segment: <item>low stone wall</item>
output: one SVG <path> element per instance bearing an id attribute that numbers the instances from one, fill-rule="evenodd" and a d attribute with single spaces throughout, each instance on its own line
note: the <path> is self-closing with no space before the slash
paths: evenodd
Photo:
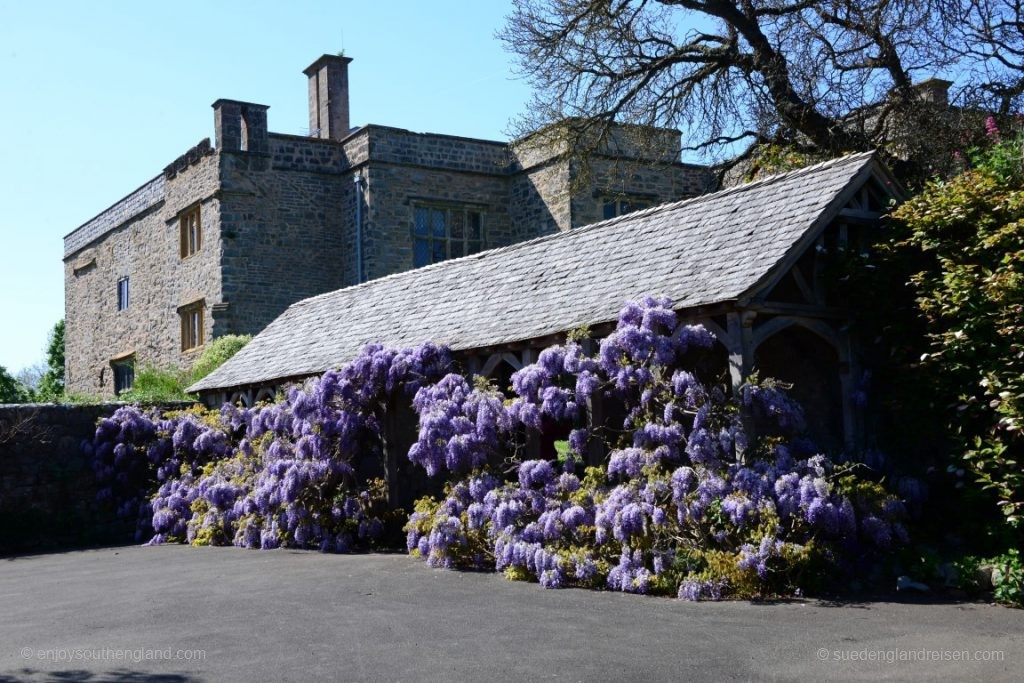
<path id="1" fill-rule="evenodd" d="M 116 518 L 112 505 L 96 503 L 96 485 L 90 459 L 82 451 L 82 441 L 92 439 L 97 419 L 113 414 L 119 404 L 78 405 L 29 404 L 25 405 L 0 405 L 0 555 L 21 552 L 32 552 L 67 547 L 133 542 L 133 525 Z"/>

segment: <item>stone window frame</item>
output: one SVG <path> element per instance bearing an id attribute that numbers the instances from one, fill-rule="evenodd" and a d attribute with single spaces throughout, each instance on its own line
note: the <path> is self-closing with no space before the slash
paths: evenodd
<path id="1" fill-rule="evenodd" d="M 117 311 L 123 311 L 128 310 L 130 306 L 130 276 L 124 276 L 117 281 Z"/>
<path id="2" fill-rule="evenodd" d="M 599 202 L 602 220 L 608 220 L 637 211 L 649 208 L 657 204 L 656 198 L 649 195 L 609 192 L 595 195 Z"/>
<path id="3" fill-rule="evenodd" d="M 202 246 L 201 204 L 197 203 L 182 211 L 179 217 L 179 253 L 182 260 L 189 258 L 200 251 Z"/>
<path id="4" fill-rule="evenodd" d="M 180 320 L 181 344 L 181 349 L 183 353 L 196 351 L 202 348 L 204 344 L 205 320 L 205 298 L 184 305 L 178 308 L 178 312 Z"/>
<path id="5" fill-rule="evenodd" d="M 412 252 L 413 267 L 416 268 L 477 253 L 486 249 L 487 239 L 485 213 L 484 208 L 476 204 L 414 199 L 412 203 Z M 418 262 L 418 243 L 425 243 L 427 262 Z M 443 216 L 443 225 L 435 225 L 438 215 Z M 421 212 L 426 212 L 426 224 L 421 221 Z M 439 247 L 444 251 L 443 257 L 438 251 Z M 473 237 L 475 227 L 477 238 Z M 454 233 L 461 230 L 461 236 Z"/>
<path id="6" fill-rule="evenodd" d="M 131 389 L 134 383 L 135 357 L 134 351 L 111 358 L 110 364 L 113 378 L 115 395 L 119 395 L 122 393 Z"/>

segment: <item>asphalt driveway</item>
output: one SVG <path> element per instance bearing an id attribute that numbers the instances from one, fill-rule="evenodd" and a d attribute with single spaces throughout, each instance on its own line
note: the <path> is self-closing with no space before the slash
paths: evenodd
<path id="1" fill-rule="evenodd" d="M 404 555 L 324 555 L 319 553 L 168 546 L 153 548 L 128 547 L 0 559 L 0 680 L 180 681 L 345 680 L 369 681 L 466 680 L 822 680 L 929 679 L 1020 680 L 1024 673 L 1024 611 L 973 603 L 937 604 L 879 602 L 832 604 L 810 600 L 778 604 L 699 603 L 581 590 L 548 591 L 534 584 L 511 583 L 496 575 L 434 570 Z"/>

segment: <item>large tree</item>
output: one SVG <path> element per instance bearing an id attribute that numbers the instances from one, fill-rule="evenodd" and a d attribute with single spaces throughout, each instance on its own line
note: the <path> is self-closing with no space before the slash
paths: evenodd
<path id="1" fill-rule="evenodd" d="M 46 351 L 46 361 L 47 369 L 40 379 L 37 393 L 40 401 L 58 401 L 63 398 L 65 386 L 65 347 L 64 336 L 65 324 L 63 318 L 55 324 L 49 335 Z"/>
<path id="2" fill-rule="evenodd" d="M 19 381 L 15 378 L 2 366 L 0 366 L 0 404 L 9 404 L 26 403 L 32 400 L 31 392 Z"/>
<path id="3" fill-rule="evenodd" d="M 993 112 L 1006 115 L 1019 111 L 1024 83 L 1024 0 L 966 0 L 955 4 L 956 9 L 947 34 L 938 34 L 933 37 L 955 56 L 962 67 L 971 71 L 966 88 L 968 99 Z"/>
<path id="4" fill-rule="evenodd" d="M 888 145 L 897 155 L 905 132 L 941 141 L 934 131 L 921 130 L 924 123 L 950 123 L 932 114 L 937 107 L 915 83 L 946 73 L 960 77 L 960 94 L 1003 95 L 1009 111 L 1020 99 L 1020 19 L 1015 0 L 743 0 L 514 0 L 514 7 L 500 36 L 518 59 L 520 68 L 535 90 L 535 99 L 522 123 L 525 130 L 571 116 L 600 131 L 613 121 L 682 129 L 685 148 L 713 161 L 733 158 L 766 143 L 779 143 L 826 155 Z M 1005 30 L 987 32 L 978 27 L 984 20 L 984 5 L 998 5 L 1009 18 Z M 998 43 L 1011 59 L 1002 64 L 992 55 Z"/>

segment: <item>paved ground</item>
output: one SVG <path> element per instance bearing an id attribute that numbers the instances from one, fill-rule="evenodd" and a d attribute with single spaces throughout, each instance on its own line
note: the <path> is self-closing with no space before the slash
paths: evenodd
<path id="1" fill-rule="evenodd" d="M 621 680 L 886 679 L 1020 680 L 1024 672 L 1024 612 L 979 604 L 904 604 L 885 602 L 835 605 L 812 601 L 780 604 L 698 603 L 580 590 L 546 591 L 534 584 L 511 583 L 495 575 L 434 570 L 404 555 L 334 556 L 315 553 L 174 547 L 130 547 L 0 559 L 0 680 L 184 681 L 328 680 Z M 971 659 L 1001 657 L 1001 661 L 952 661 L 964 652 Z"/>

